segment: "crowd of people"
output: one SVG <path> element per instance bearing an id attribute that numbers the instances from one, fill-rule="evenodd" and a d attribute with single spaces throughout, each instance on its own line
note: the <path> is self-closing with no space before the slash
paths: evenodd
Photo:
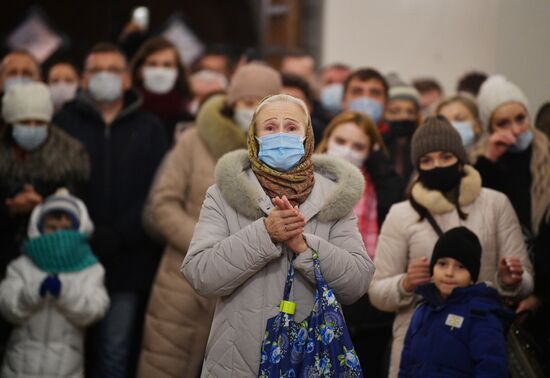
<path id="1" fill-rule="evenodd" d="M 534 357 L 545 369 L 550 349 L 550 179 L 549 104 L 544 105 L 534 118 L 524 91 L 503 76 L 471 72 L 459 79 L 454 93 L 446 94 L 434 78 L 421 78 L 408 83 L 395 72 L 384 73 L 370 66 L 354 69 L 340 62 L 319 68 L 313 56 L 302 52 L 286 54 L 276 68 L 261 60 L 234 59 L 220 50 L 208 51 L 191 66 L 185 66 L 177 48 L 163 37 L 150 37 L 130 57 L 124 46 L 103 42 L 90 48 L 81 66 L 62 60 L 43 68 L 27 50 L 11 50 L 0 62 L 1 121 L 0 126 L 0 293 L 2 377 L 239 377 L 268 376 L 268 363 L 278 363 L 286 354 L 264 355 L 268 326 L 289 298 L 297 307 L 288 312 L 300 322 L 317 310 L 316 289 L 324 287 L 323 302 L 341 304 L 346 330 L 334 333 L 348 348 L 341 365 L 350 376 L 389 377 L 482 376 L 507 377 L 507 331 L 514 321 L 534 337 Z M 316 361 L 314 376 L 336 376 L 335 363 Z M 290 367 L 279 375 L 303 374 Z M 520 325 L 517 315 L 529 314 Z"/>

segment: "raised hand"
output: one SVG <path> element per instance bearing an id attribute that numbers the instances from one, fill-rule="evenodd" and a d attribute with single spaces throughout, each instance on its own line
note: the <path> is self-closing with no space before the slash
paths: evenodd
<path id="1" fill-rule="evenodd" d="M 293 237 L 285 241 L 285 244 L 293 251 L 298 254 L 307 251 L 308 246 L 303 236 L 303 226 L 305 226 L 305 217 L 300 212 L 297 206 L 293 207 L 286 196 L 281 197 L 283 198 L 276 197 L 272 200 L 274 205 L 280 210 L 286 210 L 284 211 L 293 210 L 296 215 L 300 216 L 303 221 L 303 225 L 300 233 Z"/>
<path id="2" fill-rule="evenodd" d="M 34 189 L 32 185 L 25 185 L 24 189 L 12 198 L 6 199 L 6 204 L 9 210 L 10 214 L 14 215 L 19 214 L 29 214 L 34 208 L 36 206 L 41 203 L 43 199 Z"/>
<path id="3" fill-rule="evenodd" d="M 507 151 L 510 146 L 516 143 L 516 138 L 511 131 L 507 130 L 500 130 L 495 132 L 489 137 L 487 149 L 485 157 L 491 161 L 494 162 L 498 161 L 501 156 Z"/>
<path id="4" fill-rule="evenodd" d="M 498 270 L 501 282 L 506 286 L 511 287 L 517 287 L 522 281 L 523 268 L 520 260 L 516 257 L 510 257 L 506 258 L 501 258 L 499 262 Z"/>
<path id="5" fill-rule="evenodd" d="M 58 277 L 57 275 L 50 275 L 52 276 L 47 276 L 43 281 L 40 287 L 39 291 L 40 297 L 44 298 L 48 292 L 53 296 L 57 298 L 60 294 L 61 290 L 61 282 Z"/>
<path id="6" fill-rule="evenodd" d="M 429 262 L 426 257 L 422 257 L 413 261 L 409 264 L 405 278 L 402 282 L 403 289 L 407 292 L 413 292 L 417 287 L 421 285 L 429 282 L 431 278 L 429 267 Z"/>
<path id="7" fill-rule="evenodd" d="M 292 209 L 288 209 L 282 210 L 276 207 L 264 221 L 267 230 L 272 240 L 276 242 L 284 242 L 298 235 L 302 234 L 305 223 L 303 215 L 298 213 Z"/>

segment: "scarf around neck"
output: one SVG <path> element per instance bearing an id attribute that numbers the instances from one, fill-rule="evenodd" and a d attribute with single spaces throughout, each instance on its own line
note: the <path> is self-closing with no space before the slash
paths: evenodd
<path id="1" fill-rule="evenodd" d="M 97 258 L 93 253 L 87 241 L 87 237 L 83 234 L 77 231 L 69 230 L 63 230 L 47 234 L 28 241 L 23 248 L 25 252 L 39 269 L 49 274 L 77 272 L 81 271 L 98 262 Z"/>
<path id="2" fill-rule="evenodd" d="M 305 154 L 296 166 L 288 172 L 281 172 L 274 169 L 265 164 L 258 158 L 259 146 L 255 136 L 255 125 L 251 125 L 248 132 L 247 144 L 248 150 L 248 154 L 252 169 L 265 192 L 270 198 L 286 196 L 293 206 L 299 205 L 307 199 L 313 188 L 314 184 L 314 168 L 312 158 L 314 147 L 314 139 L 313 130 L 310 117 L 308 115 L 308 123 L 306 127 L 305 142 Z"/>

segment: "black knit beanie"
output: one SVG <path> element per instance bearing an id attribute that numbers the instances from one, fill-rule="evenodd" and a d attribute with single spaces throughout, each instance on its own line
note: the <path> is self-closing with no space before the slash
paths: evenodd
<path id="1" fill-rule="evenodd" d="M 445 117 L 439 115 L 428 117 L 420 127 L 418 127 L 412 138 L 411 147 L 411 161 L 417 170 L 420 157 L 428 153 L 436 151 L 445 151 L 453 153 L 462 164 L 467 164 L 467 159 L 466 152 L 460 135 Z"/>
<path id="2" fill-rule="evenodd" d="M 474 233 L 465 227 L 462 226 L 451 229 L 440 236 L 435 245 L 431 259 L 430 266 L 430 274 L 433 275 L 434 266 L 438 259 L 446 257 L 452 258 L 460 262 L 470 273 L 472 281 L 476 282 L 479 276 L 482 247 L 478 238 Z"/>

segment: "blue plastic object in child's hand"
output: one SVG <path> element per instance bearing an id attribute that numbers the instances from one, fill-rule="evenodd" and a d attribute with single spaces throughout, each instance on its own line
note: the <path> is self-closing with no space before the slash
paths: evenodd
<path id="1" fill-rule="evenodd" d="M 311 314 L 300 323 L 294 321 L 295 304 L 289 301 L 290 292 L 294 276 L 294 268 L 291 262 L 285 286 L 284 297 L 281 303 L 279 314 L 268 320 L 261 349 L 261 362 L 258 377 L 363 377 L 362 370 L 350 338 L 340 306 L 331 290 L 322 276 L 317 252 L 313 251 L 312 255 L 316 282 L 315 303 Z"/>

